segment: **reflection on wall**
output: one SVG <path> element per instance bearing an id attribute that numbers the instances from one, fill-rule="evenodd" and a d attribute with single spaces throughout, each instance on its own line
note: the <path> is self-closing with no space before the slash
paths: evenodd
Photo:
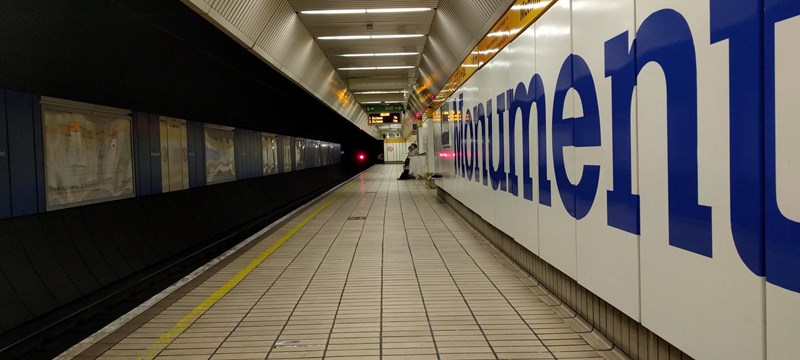
<path id="1" fill-rule="evenodd" d="M 209 184 L 230 181 L 236 180 L 235 167 L 234 136 L 234 131 L 209 127 L 205 127 L 205 134 L 206 166 L 207 181 Z"/>
<path id="2" fill-rule="evenodd" d="M 81 203 L 134 196 L 131 138 L 131 118 L 122 116 L 99 115 L 74 111 L 44 109 L 43 114 L 44 119 L 46 192 L 47 207 L 51 209 Z"/>
<path id="3" fill-rule="evenodd" d="M 322 146 L 320 142 L 316 142 L 314 146 L 315 148 L 315 153 L 314 151 L 315 156 L 314 163 L 318 166 L 325 165 L 323 162 L 323 157 L 322 153 L 323 151 Z"/>
<path id="4" fill-rule="evenodd" d="M 295 139 L 295 170 L 305 169 L 305 139 Z"/>
<path id="5" fill-rule="evenodd" d="M 292 159 L 292 137 L 284 137 L 282 142 L 283 150 L 283 162 L 284 172 L 288 172 L 292 171 L 293 160 Z"/>
<path id="6" fill-rule="evenodd" d="M 278 161 L 277 144 L 277 140 L 276 136 L 268 134 L 262 134 L 261 140 L 262 144 L 261 149 L 262 147 L 263 175 L 273 174 L 278 172 Z"/>

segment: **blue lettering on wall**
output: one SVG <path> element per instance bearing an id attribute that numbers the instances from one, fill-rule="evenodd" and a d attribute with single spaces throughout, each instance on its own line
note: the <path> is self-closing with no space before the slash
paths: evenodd
<path id="1" fill-rule="evenodd" d="M 800 240 L 800 224 L 786 217 L 781 211 L 778 205 L 777 183 L 776 142 L 776 64 L 775 23 L 794 17 L 800 16 L 800 3 L 796 0 L 765 0 L 765 6 L 765 72 L 765 161 L 766 195 L 765 211 L 767 226 L 765 239 L 766 243 L 766 256 L 767 264 L 766 271 L 767 281 L 773 284 L 795 292 L 800 292 Z"/>
<path id="2" fill-rule="evenodd" d="M 573 185 L 568 178 L 565 166 L 563 153 L 565 146 L 585 147 L 601 145 L 600 122 L 596 91 L 593 78 L 587 64 L 580 56 L 570 55 L 563 64 L 558 77 L 554 99 L 552 123 L 553 132 L 552 139 L 555 176 L 561 200 L 570 215 L 577 219 L 581 219 L 587 215 L 590 210 L 595 198 L 599 182 L 600 166 L 594 165 L 584 165 L 581 179 L 578 183 Z M 567 93 L 573 87 L 580 96 L 583 109 L 583 116 L 574 118 L 564 118 L 563 113 Z"/>
<path id="3" fill-rule="evenodd" d="M 634 234 L 640 234 L 640 219 L 639 196 L 632 193 L 632 172 L 631 119 L 632 97 L 636 83 L 636 78 L 635 45 L 628 51 L 628 33 L 625 32 L 610 40 L 605 43 L 605 76 L 611 78 L 612 104 L 612 145 L 613 175 L 613 190 L 607 191 L 607 222 L 609 226 Z"/>
<path id="4" fill-rule="evenodd" d="M 478 106 L 473 108 L 473 113 L 477 119 L 473 120 L 475 128 L 475 146 L 474 146 L 476 154 L 474 156 L 479 156 L 481 161 L 480 165 L 476 164 L 476 169 L 475 181 L 479 183 L 482 178 L 483 185 L 488 185 L 488 174 L 486 156 L 487 137 L 486 124 L 486 111 L 484 108 L 483 104 L 478 104 Z M 477 142 L 478 140 L 478 133 L 479 129 L 481 133 L 480 147 L 479 148 Z M 491 114 L 491 109 L 489 109 L 489 113 Z M 477 170 L 482 169 L 482 172 Z M 481 176 L 479 179 L 479 172 Z"/>
<path id="5" fill-rule="evenodd" d="M 533 98 L 537 108 L 538 153 L 539 195 L 539 204 L 547 206 L 551 206 L 552 192 L 551 187 L 551 183 L 548 178 L 547 169 L 546 123 L 546 99 L 543 82 L 542 78 L 536 73 L 531 80 L 529 91 L 533 93 Z"/>
<path id="6" fill-rule="evenodd" d="M 524 83 L 520 82 L 515 89 L 508 90 L 509 105 L 508 108 L 510 129 L 514 128 L 514 122 L 515 124 L 518 111 L 521 116 L 522 142 L 523 174 L 522 176 L 523 182 L 523 198 L 530 201 L 534 200 L 533 191 L 533 182 L 531 165 L 530 142 L 531 138 L 530 121 L 532 105 L 536 100 L 535 91 L 537 84 L 541 85 L 541 77 L 537 74 L 531 78 L 529 86 L 530 91 L 527 90 Z M 537 106 L 537 117 L 543 118 L 545 115 L 544 106 Z"/>
<path id="7" fill-rule="evenodd" d="M 491 179 L 491 185 L 493 190 L 499 190 L 506 191 L 507 174 L 505 168 L 505 135 L 503 114 L 499 112 L 497 119 L 498 129 L 498 134 L 494 134 L 494 121 L 492 105 L 492 99 L 488 100 L 486 109 L 488 114 L 488 152 L 486 156 L 489 160 L 489 175 Z M 496 142 L 499 148 L 497 154 L 493 150 Z M 496 155 L 499 155 L 499 160 L 495 164 L 494 157 Z"/>
<path id="8" fill-rule="evenodd" d="M 477 145 L 475 130 L 472 126 L 472 113 L 468 108 L 464 114 L 463 126 L 464 124 L 464 130 L 462 130 L 463 135 L 464 151 L 466 158 L 465 157 L 467 179 L 472 181 L 474 172 L 476 165 L 476 158 L 475 160 Z M 469 132 L 469 141 L 467 135 Z"/>
<path id="9" fill-rule="evenodd" d="M 463 176 L 465 172 L 463 168 L 464 164 L 463 161 L 464 161 L 462 145 L 462 131 L 463 133 L 462 124 L 462 120 L 453 120 L 453 138 L 454 140 L 452 145 L 454 150 L 454 157 L 453 161 L 455 174 Z M 452 113 L 457 113 L 457 101 L 453 100 L 451 109 Z"/>
<path id="10" fill-rule="evenodd" d="M 793 0 L 711 0 L 711 44 L 728 40 L 730 63 L 730 146 L 731 224 L 734 243 L 744 264 L 756 275 L 766 275 L 768 282 L 800 293 L 800 246 L 797 239 L 800 234 L 800 224 L 784 215 L 779 207 L 776 184 L 775 23 L 800 15 L 800 2 Z M 632 185 L 632 96 L 640 73 L 650 64 L 661 66 L 666 81 L 669 243 L 673 246 L 708 257 L 712 256 L 711 208 L 698 203 L 698 94 L 697 59 L 692 32 L 684 17 L 672 9 L 654 12 L 642 22 L 631 45 L 627 31 L 605 42 L 605 75 L 611 82 L 613 183 L 608 195 L 607 222 L 609 226 L 634 234 L 640 234 L 640 199 Z M 463 116 L 453 122 L 455 174 L 520 197 L 530 201 L 534 199 L 532 140 L 537 141 L 539 205 L 551 206 L 552 191 L 547 172 L 546 109 L 544 80 L 536 73 L 527 84 L 523 82 L 464 112 L 463 93 L 452 104 L 452 112 Z M 577 185 L 570 182 L 564 163 L 564 147 L 601 146 L 599 110 L 594 80 L 587 63 L 580 56 L 570 55 L 563 64 L 555 85 L 552 125 L 554 171 L 560 198 L 570 215 L 577 219 L 585 218 L 593 205 L 599 185 L 600 165 L 584 165 Z M 580 96 L 583 113 L 581 117 L 563 119 L 566 95 L 571 88 Z M 516 156 L 522 156 L 521 186 L 517 174 Z M 516 143 L 516 121 L 521 121 L 521 144 Z M 532 115 L 536 117 L 536 136 L 533 140 Z M 637 120 L 646 127 L 647 115 Z M 507 145 L 509 158 L 504 158 Z"/>
<path id="11" fill-rule="evenodd" d="M 508 139 L 509 157 L 508 172 L 507 177 L 508 187 L 507 191 L 513 195 L 518 197 L 518 178 L 516 172 L 516 156 L 515 147 L 516 131 L 515 124 L 516 120 L 514 116 L 509 116 L 508 122 L 509 124 Z M 513 97 L 513 91 L 509 89 L 509 90 L 496 96 L 498 121 L 503 125 L 506 109 L 506 97 L 508 97 L 510 101 Z M 527 176 L 531 176 L 529 172 Z"/>
<path id="12" fill-rule="evenodd" d="M 667 120 L 669 243 L 673 246 L 705 256 L 712 257 L 711 208 L 698 204 L 697 115 L 697 79 L 696 56 L 693 37 L 688 24 L 682 15 L 670 9 L 655 12 L 643 21 L 637 33 L 637 74 L 650 63 L 659 64 L 663 70 L 666 78 Z"/>
<path id="13" fill-rule="evenodd" d="M 763 27 L 761 19 L 763 0 L 711 0 L 711 43 L 729 40 L 730 74 L 730 175 L 731 221 L 733 239 L 740 257 L 750 270 L 757 275 L 764 276 L 763 212 L 764 204 L 762 191 L 752 191 L 763 188 L 763 147 L 762 96 L 762 56 L 760 43 L 762 38 Z"/>

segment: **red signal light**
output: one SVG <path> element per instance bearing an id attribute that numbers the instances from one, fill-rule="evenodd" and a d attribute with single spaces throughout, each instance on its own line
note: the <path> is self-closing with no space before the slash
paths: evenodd
<path id="1" fill-rule="evenodd" d="M 365 156 L 363 153 L 358 155 L 358 159 L 361 161 L 364 161 L 365 160 Z"/>

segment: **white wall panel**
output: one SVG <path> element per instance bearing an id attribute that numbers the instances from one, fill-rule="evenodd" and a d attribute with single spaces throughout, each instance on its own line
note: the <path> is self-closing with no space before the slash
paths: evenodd
<path id="1" fill-rule="evenodd" d="M 499 184 L 498 191 L 493 192 L 493 199 L 494 216 L 498 229 L 513 236 L 515 234 L 513 204 L 519 198 L 510 193 L 509 183 L 510 161 L 510 148 L 513 144 L 513 139 L 509 139 L 510 133 L 508 111 L 503 112 L 502 120 L 498 113 L 498 107 L 501 102 L 507 102 L 504 95 L 512 82 L 510 78 L 510 64 L 511 56 L 509 50 L 503 50 L 497 54 L 491 63 L 493 76 L 489 78 L 488 91 L 484 97 L 484 106 L 487 100 L 492 100 L 492 132 L 493 136 L 492 145 L 492 156 L 496 169 L 502 158 L 503 170 L 501 178 L 506 184 Z M 504 146 L 500 152 L 500 140 Z M 493 187 L 490 175 L 489 187 Z M 487 169 L 492 169 L 487 160 Z M 502 100 L 496 99 L 502 94 Z M 507 108 L 507 104 L 502 104 L 503 108 Z"/>
<path id="2" fill-rule="evenodd" d="M 601 124 L 602 148 L 576 149 L 576 174 L 585 165 L 601 165 L 600 183 L 591 210 L 585 217 L 577 222 L 577 280 L 588 289 L 605 300 L 613 304 L 633 319 L 639 319 L 639 240 L 636 234 L 609 226 L 608 217 L 607 192 L 613 189 L 613 179 L 612 88 L 611 77 L 606 76 L 606 59 L 605 42 L 626 31 L 633 35 L 635 26 L 634 0 L 610 0 L 599 2 L 592 0 L 573 0 L 573 43 L 574 53 L 582 57 L 589 65 L 595 84 Z M 623 110 L 632 115 L 630 122 L 632 130 L 636 128 L 635 107 L 630 106 Z M 628 165 L 634 170 L 626 175 L 632 178 L 637 176 L 636 166 L 629 161 Z M 636 138 L 632 136 L 629 151 L 635 154 Z M 631 56 L 629 75 L 633 76 L 635 61 Z M 631 34 L 625 48 L 630 48 L 633 38 Z M 630 98 L 635 102 L 635 92 Z M 633 193 L 639 193 L 634 186 Z"/>
<path id="3" fill-rule="evenodd" d="M 562 0 L 457 91 L 448 104 L 463 94 L 465 111 L 523 82 L 527 87 L 533 73 L 541 74 L 547 99 L 546 154 L 551 206 L 540 205 L 535 106 L 531 116 L 531 162 L 534 202 L 524 199 L 521 116 L 517 116 L 514 144 L 519 195 L 515 196 L 453 173 L 453 160 L 443 160 L 448 175 L 439 182 L 442 188 L 533 252 L 692 357 L 699 359 L 765 359 L 793 359 L 800 351 L 800 283 L 792 259 L 798 256 L 800 205 L 798 153 L 800 73 L 796 66 L 800 53 L 800 5 L 793 0 L 767 0 L 766 36 L 776 44 L 774 57 L 766 43 L 766 119 L 746 119 L 766 124 L 766 151 L 754 156 L 766 156 L 765 177 L 755 168 L 752 178 L 765 180 L 767 189 L 748 189 L 731 174 L 742 159 L 730 153 L 742 148 L 731 127 L 737 102 L 728 100 L 743 89 L 732 89 L 731 83 L 758 88 L 758 83 L 741 84 L 742 72 L 736 70 L 730 53 L 736 49 L 732 40 L 719 40 L 745 21 L 746 11 L 761 16 L 757 1 L 718 2 L 712 15 L 711 1 L 617 0 L 598 2 L 590 0 Z M 554 166 L 553 137 L 554 95 L 560 69 L 571 53 L 585 60 L 593 78 L 600 122 L 600 145 L 587 148 L 565 147 L 566 176 L 573 185 L 587 177 L 585 165 L 601 165 L 598 191 L 586 216 L 574 221 L 561 199 Z M 766 192 L 766 270 L 768 285 L 762 275 L 764 271 L 753 259 L 763 259 L 764 240 L 758 227 L 750 248 L 742 248 L 741 230 L 732 224 L 732 196 L 745 191 Z M 614 138 L 619 136 L 613 125 L 614 113 L 625 115 L 630 114 L 630 173 L 615 171 Z M 627 175 L 631 194 L 639 194 L 639 227 L 617 223 L 624 209 L 608 193 Z M 564 118 L 586 115 L 585 106 L 593 99 L 582 90 L 571 89 L 564 107 Z M 630 83 L 614 91 L 615 56 L 634 61 Z M 582 84 L 577 74 L 570 86 Z M 757 219 L 764 209 L 754 209 L 753 214 Z M 455 135 L 453 122 L 447 125 Z"/>
<path id="4" fill-rule="evenodd" d="M 286 0 L 265 1 L 253 0 L 181 0 L 186 4 L 226 33 L 232 38 L 261 58 L 267 63 L 279 71 L 365 131 L 378 139 L 380 135 L 377 130 L 366 123 L 366 115 L 360 107 L 352 109 L 357 114 L 348 114 L 340 103 L 336 93 L 348 87 L 337 74 L 331 77 L 331 72 L 335 72 L 327 58 L 314 41 L 290 5 Z"/>
<path id="5" fill-rule="evenodd" d="M 679 22 L 663 20 L 685 18 L 694 39 L 692 43 L 659 38 L 657 51 L 668 51 L 671 59 L 691 59 L 691 55 L 665 47 L 692 45 L 696 52 L 697 74 L 696 85 L 690 82 L 689 69 L 673 67 L 667 75 L 672 81 L 687 79 L 685 86 L 670 83 L 686 95 L 697 89 L 698 179 L 691 179 L 691 170 L 680 175 L 676 169 L 668 172 L 668 139 L 682 138 L 682 143 L 672 155 L 691 150 L 693 140 L 688 134 L 668 134 L 667 111 L 679 112 L 678 107 L 689 105 L 684 103 L 667 104 L 667 89 L 664 70 L 656 63 L 648 63 L 638 78 L 639 184 L 641 199 L 641 242 L 642 324 L 694 357 L 700 359 L 762 359 L 764 351 L 763 331 L 764 280 L 752 274 L 739 257 L 731 236 L 729 165 L 728 117 L 729 119 L 727 43 L 710 44 L 710 10 L 708 2 L 642 0 L 636 3 L 640 66 L 644 65 L 643 23 L 649 21 L 653 34 L 679 34 L 682 30 Z M 670 245 L 669 233 L 680 229 L 669 227 L 669 194 L 677 192 L 691 193 L 698 186 L 697 204 L 711 209 L 711 257 Z M 707 243 L 706 238 L 696 231 L 675 240 L 692 244 Z M 685 176 L 680 186 L 668 187 L 669 174 Z M 680 227 L 707 222 L 696 218 L 681 218 Z M 666 8 L 655 23 L 653 13 Z M 672 121 L 689 122 L 689 118 L 682 116 Z M 693 185 L 690 181 L 699 181 L 699 185 Z"/>
<path id="6" fill-rule="evenodd" d="M 472 112 L 472 121 L 477 142 L 477 152 L 476 161 L 475 180 L 470 187 L 477 196 L 476 201 L 479 207 L 481 217 L 498 227 L 500 223 L 495 216 L 495 194 L 491 191 L 484 191 L 487 186 L 491 187 L 489 176 L 489 148 L 488 132 L 489 121 L 487 111 L 487 100 L 494 98 L 494 83 L 503 81 L 503 74 L 495 69 L 496 60 L 486 66 L 487 71 L 476 73 L 470 80 L 470 88 L 475 97 L 470 97 L 469 107 Z M 485 119 L 481 123 L 479 119 L 478 105 L 483 109 Z"/>
<path id="7" fill-rule="evenodd" d="M 524 156 L 522 123 L 523 119 L 522 111 L 516 111 L 514 123 L 514 138 L 509 146 L 514 146 L 516 171 L 518 179 L 517 183 L 518 195 L 511 201 L 513 214 L 514 230 L 511 234 L 516 241 L 535 254 L 539 254 L 538 203 L 539 199 L 538 190 L 538 148 L 537 111 L 535 103 L 529 114 L 529 132 L 528 157 Z M 515 89 L 518 83 L 522 83 L 529 92 L 534 90 L 528 88 L 530 80 L 536 72 L 536 44 L 535 27 L 531 26 L 506 48 L 503 52 L 508 53 L 509 71 L 507 89 Z M 524 165 L 526 161 L 530 167 L 533 188 L 531 201 L 524 197 Z M 509 104 L 511 99 L 506 99 Z M 510 117 L 510 113 L 505 116 Z"/>
<path id="8" fill-rule="evenodd" d="M 560 197 L 556 182 L 553 158 L 553 114 L 554 94 L 559 73 L 565 60 L 572 53 L 571 40 L 571 1 L 560 0 L 535 23 L 536 49 L 536 68 L 543 78 L 547 107 L 547 172 L 551 187 L 551 206 L 538 206 L 539 232 L 539 255 L 551 264 L 569 276 L 575 278 L 577 271 L 575 221 L 567 211 Z M 564 166 L 568 169 L 574 168 L 574 149 L 567 146 L 564 150 Z M 564 110 L 564 118 L 573 117 L 572 106 L 568 97 Z"/>

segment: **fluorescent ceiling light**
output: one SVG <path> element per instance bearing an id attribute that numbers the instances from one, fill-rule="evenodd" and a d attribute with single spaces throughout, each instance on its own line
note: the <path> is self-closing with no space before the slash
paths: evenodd
<path id="1" fill-rule="evenodd" d="M 367 101 L 365 102 L 360 102 L 360 104 L 401 104 L 405 102 L 400 101 Z"/>
<path id="2" fill-rule="evenodd" d="M 349 57 L 373 57 L 396 56 L 410 56 L 417 55 L 420 53 L 414 52 L 399 52 L 395 53 L 374 53 L 352 54 L 343 54 L 338 56 Z"/>
<path id="3" fill-rule="evenodd" d="M 409 91 L 403 90 L 383 90 L 381 91 L 366 91 L 354 92 L 353 94 L 360 95 L 364 95 L 383 94 L 397 94 L 406 93 Z"/>
<path id="4" fill-rule="evenodd" d="M 485 55 L 496 53 L 500 50 L 498 49 L 487 49 L 489 50 L 479 51 L 473 51 L 470 53 L 474 55 L 478 54 Z"/>
<path id="5" fill-rule="evenodd" d="M 417 12 L 422 12 L 434 10 L 431 8 L 383 8 L 381 9 L 367 9 L 366 12 L 369 13 L 396 13 Z"/>
<path id="6" fill-rule="evenodd" d="M 535 3 L 522 5 L 515 5 L 511 7 L 511 10 L 527 10 L 540 9 L 545 8 L 548 4 L 549 6 L 549 2 L 539 2 Z"/>
<path id="7" fill-rule="evenodd" d="M 509 32 L 505 31 L 498 31 L 496 32 L 492 32 L 487 34 L 486 36 L 489 37 L 500 37 L 509 36 Z"/>
<path id="8" fill-rule="evenodd" d="M 411 69 L 416 67 L 414 66 L 381 66 L 379 67 L 352 67 L 338 68 L 338 70 L 348 71 L 359 70 L 384 70 L 405 69 Z"/>
<path id="9" fill-rule="evenodd" d="M 323 40 L 357 40 L 380 39 L 408 38 L 422 37 L 426 35 L 423 34 L 390 34 L 386 35 L 356 35 L 334 36 L 321 36 L 316 39 Z"/>
<path id="10" fill-rule="evenodd" d="M 344 9 L 322 10 L 308 10 L 299 12 L 302 14 L 334 14 L 332 15 L 341 14 L 355 14 L 378 13 L 394 13 L 417 12 L 421 12 L 434 10 L 431 8 L 380 8 L 378 9 Z"/>

